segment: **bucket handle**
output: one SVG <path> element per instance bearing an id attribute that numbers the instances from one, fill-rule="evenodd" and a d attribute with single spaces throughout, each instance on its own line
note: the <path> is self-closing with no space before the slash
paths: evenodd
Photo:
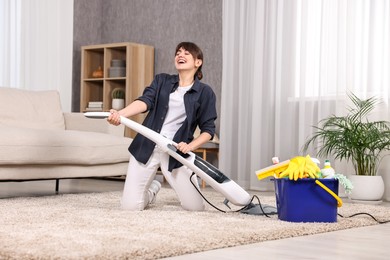
<path id="1" fill-rule="evenodd" d="M 316 185 L 317 184 L 330 194 L 332 196 L 336 199 L 337 203 L 337 206 L 340 207 L 341 207 L 343 203 L 340 197 L 337 195 L 331 190 L 327 187 L 321 182 L 319 180 L 315 180 Z"/>

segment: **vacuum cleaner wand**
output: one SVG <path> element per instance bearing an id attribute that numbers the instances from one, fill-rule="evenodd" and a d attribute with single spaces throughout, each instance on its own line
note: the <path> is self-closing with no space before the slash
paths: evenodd
<path id="1" fill-rule="evenodd" d="M 141 134 L 152 141 L 164 151 L 181 163 L 189 168 L 198 176 L 213 188 L 224 196 L 229 201 L 235 205 L 240 206 L 246 206 L 250 204 L 251 200 L 251 196 L 241 187 L 238 184 L 231 180 L 215 167 L 192 152 L 188 153 L 191 156 L 185 158 L 176 152 L 176 143 L 171 140 L 148 128 L 136 122 L 122 116 L 120 118 L 122 124 Z M 83 114 L 89 118 L 106 118 L 111 114 L 108 112 L 87 112 Z"/>

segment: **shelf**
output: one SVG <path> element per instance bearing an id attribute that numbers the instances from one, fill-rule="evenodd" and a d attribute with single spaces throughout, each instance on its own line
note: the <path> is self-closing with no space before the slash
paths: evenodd
<path id="1" fill-rule="evenodd" d="M 84 79 L 84 81 L 102 81 L 105 79 L 103 78 L 88 78 Z"/>
<path id="2" fill-rule="evenodd" d="M 112 104 L 111 92 L 117 87 L 125 89 L 125 105 L 127 105 L 141 95 L 145 87 L 152 82 L 154 74 L 154 48 L 151 46 L 128 42 L 123 43 L 119 43 L 83 46 L 81 47 L 81 86 L 80 111 L 86 111 L 89 102 L 94 101 L 103 101 L 103 111 L 107 111 L 111 108 Z M 120 73 L 114 75 L 127 75 L 122 77 L 109 77 L 109 70 L 112 64 L 116 64 L 112 60 L 120 60 L 125 62 L 125 70 L 119 69 Z M 140 124 L 146 115 L 142 114 L 132 118 Z M 93 74 L 100 68 L 104 77 L 93 77 Z M 130 137 L 134 137 L 135 133 L 126 128 L 125 135 Z"/>
<path id="3" fill-rule="evenodd" d="M 107 78 L 104 80 L 111 81 L 122 81 L 126 80 L 126 77 L 110 77 L 112 78 Z"/>

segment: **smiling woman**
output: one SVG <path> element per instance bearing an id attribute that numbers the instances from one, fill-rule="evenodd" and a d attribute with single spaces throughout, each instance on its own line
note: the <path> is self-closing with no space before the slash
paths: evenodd
<path id="1" fill-rule="evenodd" d="M 176 61 L 176 68 L 179 72 L 185 68 L 186 68 L 185 66 L 178 66 L 182 64 L 187 64 L 187 59 L 188 60 L 192 61 L 195 57 L 196 61 L 195 60 L 194 64 L 187 65 L 187 70 L 188 69 L 191 69 L 191 65 L 193 67 L 197 67 L 197 69 L 195 73 L 195 75 L 200 81 L 203 77 L 202 69 L 203 63 L 203 53 L 200 48 L 193 44 L 189 42 L 181 42 L 176 48 L 175 63 Z"/>
<path id="2" fill-rule="evenodd" d="M 200 48 L 192 42 L 183 42 L 178 44 L 175 50 L 174 64 L 179 75 L 171 75 L 164 73 L 156 75 L 150 86 L 146 87 L 143 93 L 140 97 L 123 109 L 117 111 L 113 109 L 107 119 L 111 124 L 119 125 L 122 117 L 127 118 L 144 112 L 148 112 L 143 125 L 176 143 L 176 149 L 183 157 L 187 158 L 191 152 L 210 140 L 215 135 L 216 103 L 216 97 L 211 87 L 200 81 L 202 77 L 203 54 Z M 203 199 L 193 186 L 199 187 L 197 178 L 192 175 L 192 170 L 182 165 L 182 163 L 167 154 L 154 142 L 141 134 L 137 134 L 129 148 L 131 156 L 122 199 L 122 208 L 137 211 L 143 210 L 150 204 L 154 203 L 157 193 L 162 185 L 155 179 L 156 172 L 159 167 L 165 178 L 177 194 L 184 209 L 191 211 L 202 211 L 205 207 Z M 201 131 L 200 135 L 194 138 L 194 133 L 197 126 Z"/>

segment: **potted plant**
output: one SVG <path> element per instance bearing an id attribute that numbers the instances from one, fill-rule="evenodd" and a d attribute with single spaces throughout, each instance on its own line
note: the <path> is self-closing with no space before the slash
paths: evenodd
<path id="1" fill-rule="evenodd" d="M 125 90 L 122 88 L 117 88 L 113 89 L 111 94 L 112 96 L 112 108 L 116 110 L 120 110 L 120 109 L 124 108 L 125 100 Z"/>
<path id="2" fill-rule="evenodd" d="M 302 148 L 305 152 L 311 144 L 317 143 L 319 148 L 317 155 L 323 157 L 334 156 L 334 159 L 345 160 L 353 165 L 356 174 L 349 177 L 354 187 L 349 197 L 353 200 L 381 200 L 384 193 L 384 183 L 382 177 L 377 175 L 378 167 L 383 157 L 390 148 L 390 123 L 387 121 L 372 121 L 368 120 L 367 116 L 375 107 L 379 103 L 379 99 L 374 97 L 362 100 L 352 93 L 347 94 L 353 105 L 345 116 L 340 116 L 332 115 L 320 121 L 318 126 L 314 126 L 315 130 L 312 136 L 306 142 Z M 373 187 L 368 184 L 368 181 L 373 181 L 379 187 Z M 361 187 L 362 191 L 359 191 Z"/>

